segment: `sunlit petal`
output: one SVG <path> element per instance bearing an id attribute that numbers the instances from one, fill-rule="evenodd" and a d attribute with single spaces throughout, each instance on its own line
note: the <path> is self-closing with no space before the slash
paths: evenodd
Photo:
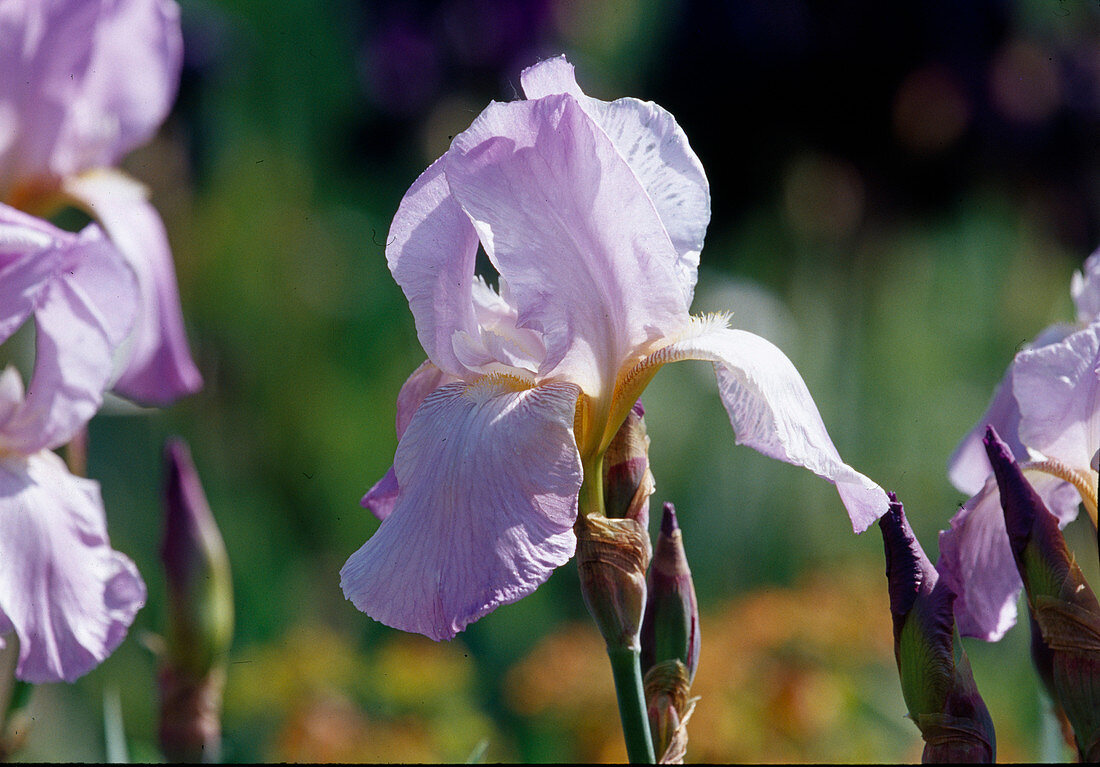
<path id="1" fill-rule="evenodd" d="M 426 397 L 445 383 L 451 383 L 456 380 L 442 371 L 429 361 L 424 361 L 410 376 L 403 385 L 397 397 L 396 412 L 396 434 L 399 442 L 415 412 Z M 361 505 L 367 508 L 379 519 L 385 519 L 392 510 L 397 500 L 398 486 L 395 472 L 392 466 L 383 477 L 366 494 L 361 501 Z"/>
<path id="2" fill-rule="evenodd" d="M 1009 543 L 996 481 L 991 473 L 982 489 L 962 506 L 951 520 L 949 529 L 939 534 L 940 557 L 937 567 L 952 590 L 956 593 L 955 614 L 960 634 L 997 642 L 1015 622 L 1017 614 L 1016 603 L 1022 585 Z M 1064 527 L 1076 516 L 1079 499 L 1076 489 L 1068 483 L 1046 474 L 1029 471 L 1027 478 L 1049 507 L 1059 518 L 1059 524 Z"/>
<path id="3" fill-rule="evenodd" d="M 121 643 L 135 615 L 145 602 L 145 586 L 131 560 L 110 547 L 97 483 L 70 475 L 60 458 L 46 450 L 26 459 L 0 459 L 0 626 L 11 626 L 21 640 L 16 676 L 32 683 L 74 681 L 102 661 Z"/>
<path id="4" fill-rule="evenodd" d="M 444 385 L 424 400 L 404 434 L 394 461 L 400 493 L 395 507 L 371 539 L 348 560 L 341 573 L 344 593 L 359 609 L 387 625 L 445 640 L 497 607 L 529 594 L 573 554 L 575 547 L 574 524 L 581 478 L 580 458 L 571 432 L 578 389 L 569 384 L 551 384 L 517 391 L 506 382 L 489 380 L 469 386 L 462 383 Z"/>
<path id="5" fill-rule="evenodd" d="M 124 368 L 114 387 L 119 393 L 143 403 L 163 405 L 201 389 L 202 378 L 191 358 L 183 322 L 174 265 L 165 230 L 158 214 L 146 198 L 144 186 L 116 171 L 99 171 L 65 179 L 64 190 L 86 208 L 88 213 L 99 221 L 132 268 L 137 278 L 140 297 L 139 311 Z"/>
<path id="6" fill-rule="evenodd" d="M 1028 446 L 1073 468 L 1088 468 L 1100 445 L 1100 324 L 1095 324 L 1066 337 L 1063 342 L 1021 352 L 1016 359 L 1012 387 L 1021 411 L 1019 438 Z"/>
<path id="7" fill-rule="evenodd" d="M 981 490 L 992 470 L 982 442 L 987 426 L 991 425 L 1008 445 L 1017 461 L 1027 461 L 1030 453 L 1019 435 L 1020 411 L 1015 394 L 1013 383 L 1016 359 L 1008 367 L 1002 380 L 998 385 L 986 411 L 971 430 L 959 443 L 948 462 L 949 477 L 953 485 L 962 492 L 973 495 Z M 1076 329 L 1071 325 L 1057 324 L 1044 329 L 1027 348 L 1034 349 L 1061 342 Z"/>
<path id="8" fill-rule="evenodd" d="M 35 309 L 36 347 L 34 371 L 23 403 L 0 426 L 0 445 L 25 455 L 64 444 L 92 417 L 100 405 L 113 368 L 113 354 L 132 326 L 136 303 L 134 277 L 114 247 L 94 225 L 73 239 L 64 254 L 64 268 L 45 288 Z"/>
<path id="9" fill-rule="evenodd" d="M 574 96 L 585 111 L 604 131 L 638 178 L 652 201 L 676 250 L 677 256 L 674 271 L 685 297 L 685 303 L 690 306 L 696 280 L 700 254 L 710 217 L 709 185 L 700 162 L 689 144 L 686 136 L 671 114 L 654 103 L 627 97 L 607 102 L 585 96 L 576 83 L 573 66 L 562 56 L 540 62 L 521 73 L 521 82 L 528 100 L 567 92 Z"/>
<path id="10" fill-rule="evenodd" d="M 438 367 L 456 377 L 467 371 L 454 355 L 451 338 L 457 330 L 475 334 L 477 327 L 471 294 L 478 243 L 475 229 L 452 196 L 443 172 L 445 158 L 441 158 L 424 171 L 404 196 L 391 225 L 386 246 L 386 257 L 393 276 L 406 295 L 416 323 L 417 335 L 430 360 Z"/>
<path id="11" fill-rule="evenodd" d="M 16 122 L 7 141 L 0 148 L 0 198 L 14 182 L 46 176 L 55 178 L 77 173 L 91 167 L 114 164 L 128 151 L 148 140 L 166 116 L 175 97 L 183 57 L 178 5 L 168 0 L 138 0 L 63 2 L 56 0 L 14 0 L 0 5 L 0 103 L 9 103 Z"/>
<path id="12" fill-rule="evenodd" d="M 757 335 L 739 330 L 714 328 L 669 345 L 656 355 L 658 360 L 700 359 L 714 362 L 721 397 L 736 435 L 737 443 L 747 445 L 770 457 L 806 468 L 835 484 L 856 532 L 862 532 L 888 509 L 888 497 L 878 485 L 843 462 L 828 434 L 815 404 L 803 380 L 791 362 L 777 347 Z"/>
<path id="13" fill-rule="evenodd" d="M 518 310 L 518 325 L 540 331 L 548 353 L 539 375 L 555 374 L 576 382 L 592 396 L 608 392 L 619 366 L 634 350 L 657 338 L 677 331 L 687 322 L 687 307 L 672 268 L 676 258 L 674 248 L 646 191 L 605 134 L 568 94 L 536 100 L 490 105 L 465 132 L 457 136 L 446 158 L 446 176 L 454 195 L 474 223 L 487 254 L 507 283 Z"/>

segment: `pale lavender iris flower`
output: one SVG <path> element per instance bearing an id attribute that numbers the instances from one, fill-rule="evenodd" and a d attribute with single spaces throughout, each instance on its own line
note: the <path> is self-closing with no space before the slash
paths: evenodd
<path id="1" fill-rule="evenodd" d="M 737 440 L 771 457 L 808 468 L 836 485 L 856 531 L 862 531 L 889 508 L 884 491 L 840 459 L 803 381 L 787 357 L 768 341 L 744 331 L 727 329 L 727 317 L 692 317 L 689 313 L 709 211 L 709 186 L 700 163 L 671 114 L 651 103 L 628 98 L 607 103 L 587 97 L 576 84 L 572 65 L 561 56 L 532 66 L 520 76 L 527 100 L 491 104 L 413 184 L 399 207 L 388 236 L 387 263 L 408 299 L 428 361 L 413 373 L 397 397 L 398 446 L 392 468 L 362 502 L 384 521 L 373 537 L 348 560 L 341 573 L 343 593 L 361 610 L 387 625 L 445 640 L 497 607 L 527 595 L 574 554 L 579 495 L 585 510 L 598 507 L 602 455 L 643 388 L 664 363 L 686 359 L 711 360 Z M 474 275 L 479 243 L 499 274 L 499 293 Z"/>
<path id="2" fill-rule="evenodd" d="M 1070 289 L 1077 311 L 1077 325 L 1059 324 L 1047 328 L 1011 362 L 985 414 L 957 447 L 949 463 L 949 476 L 957 488 L 972 495 L 951 520 L 950 529 L 941 533 L 939 568 L 958 597 L 954 607 L 960 633 L 992 641 L 999 640 L 1016 621 L 1016 604 L 1022 585 L 1009 544 L 998 489 L 981 440 L 989 424 L 997 431 L 1062 528 L 1076 518 L 1081 501 L 1096 522 L 1097 451 L 1100 446 L 1100 251 L 1087 258 L 1082 271 L 1074 274 Z"/>
<path id="3" fill-rule="evenodd" d="M 201 387 L 203 381 L 191 358 L 184 329 L 173 262 L 163 223 L 147 198 L 145 187 L 113 168 L 126 153 L 149 140 L 168 113 L 176 93 L 183 58 L 178 6 L 169 0 L 0 0 L 0 201 L 37 215 L 47 215 L 59 205 L 72 204 L 96 219 L 130 263 L 141 291 L 138 316 L 114 390 L 147 404 L 166 404 Z"/>
<path id="4" fill-rule="evenodd" d="M 110 547 L 98 483 L 72 475 L 52 450 L 68 442 L 97 411 L 112 373 L 112 358 L 130 330 L 137 309 L 136 282 L 124 258 L 96 225 L 75 235 L 0 204 L 0 344 L 33 317 L 36 353 L 33 373 L 26 393 L 19 372 L 12 366 L 0 372 L 0 647 L 11 631 L 19 637 L 18 678 L 35 683 L 73 680 L 91 670 L 118 646 L 145 599 L 145 587 L 132 561 Z"/>

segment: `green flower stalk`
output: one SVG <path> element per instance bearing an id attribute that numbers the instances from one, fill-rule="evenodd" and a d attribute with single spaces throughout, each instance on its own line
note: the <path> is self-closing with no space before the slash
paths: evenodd
<path id="1" fill-rule="evenodd" d="M 581 492 L 580 511 L 574 528 L 577 536 L 577 563 L 584 600 L 605 641 L 615 680 L 621 718 L 630 762 L 651 762 L 655 761 L 650 738 L 639 658 L 641 650 L 640 633 L 646 602 L 646 571 L 652 555 L 648 534 L 648 502 L 655 486 L 648 465 L 648 438 L 646 434 L 641 402 L 635 404 L 606 451 L 602 466 L 587 470 Z"/>
<path id="2" fill-rule="evenodd" d="M 687 738 L 686 724 L 694 708 L 694 700 L 688 697 L 697 666 L 700 647 L 698 604 L 674 506 L 666 502 L 648 580 L 648 595 L 641 635 L 641 657 L 649 719 L 655 750 L 661 763 L 682 763 L 686 752 Z"/>
<path id="3" fill-rule="evenodd" d="M 991 427 L 983 441 L 996 477 L 1010 545 L 1026 591 L 1029 608 L 1049 654 L 1039 671 L 1049 674 L 1051 692 L 1072 727 L 1081 761 L 1100 762 L 1100 605 L 1065 542 L 1056 519 L 1024 476 L 1008 448 Z"/>
<path id="4" fill-rule="evenodd" d="M 947 586 L 923 551 L 906 519 L 902 505 L 890 493 L 890 509 L 879 521 L 884 541 L 896 659 L 905 703 L 926 744 L 922 759 L 926 763 L 947 762 L 995 762 L 995 735 L 992 720 L 974 682 L 969 663 L 954 623 L 953 610 L 955 595 Z"/>
<path id="5" fill-rule="evenodd" d="M 161 553 L 166 575 L 168 622 L 159 676 L 160 698 L 160 745 L 165 756 L 172 761 L 211 762 L 220 761 L 221 711 L 227 656 L 233 633 L 234 613 L 231 578 L 227 553 L 199 480 L 186 443 L 175 438 L 165 445 L 164 458 L 167 477 L 165 491 L 166 524 Z"/>

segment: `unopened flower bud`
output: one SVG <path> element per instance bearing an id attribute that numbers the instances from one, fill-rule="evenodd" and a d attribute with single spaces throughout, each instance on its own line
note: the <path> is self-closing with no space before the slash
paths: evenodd
<path id="1" fill-rule="evenodd" d="M 988 428 L 983 442 L 996 476 L 1010 544 L 1027 594 L 1028 605 L 1050 654 L 1049 669 L 1053 693 L 1072 727 L 1081 759 L 1088 762 L 1100 762 L 1100 605 L 1065 542 L 1055 517 L 1027 481 L 1008 448 L 992 428 Z"/>
<path id="2" fill-rule="evenodd" d="M 686 752 L 687 738 L 686 724 L 695 703 L 688 696 L 697 665 L 700 645 L 698 606 L 694 588 L 673 504 L 664 503 L 662 521 L 649 573 L 647 602 L 642 627 L 641 666 L 644 674 L 645 692 L 655 753 L 661 763 L 682 763 Z"/>
<path id="3" fill-rule="evenodd" d="M 161 703 L 160 742 L 166 758 L 181 761 L 217 761 L 220 756 L 220 711 L 226 659 L 233 633 L 233 601 L 228 556 L 185 443 L 178 439 L 167 442 L 164 453 L 166 472 L 165 503 L 166 514 L 165 531 L 161 552 L 166 575 L 168 622 L 159 678 Z"/>
<path id="4" fill-rule="evenodd" d="M 640 399 L 634 405 L 606 451 L 603 463 L 603 482 L 605 513 L 609 518 L 627 518 L 635 520 L 648 529 L 649 513 L 649 498 L 654 490 L 654 481 L 650 470 L 648 456 L 649 438 L 646 432 L 643 407 Z"/>
<path id="5" fill-rule="evenodd" d="M 609 649 L 640 651 L 639 633 L 646 601 L 645 573 L 650 557 L 650 545 L 646 529 L 633 519 L 611 519 L 599 516 L 581 514 L 574 527 L 577 535 L 577 563 L 583 597 Z"/>
<path id="6" fill-rule="evenodd" d="M 907 522 L 901 503 L 890 493 L 890 508 L 879 521 L 884 540 L 896 659 L 904 698 L 910 716 L 918 726 L 926 743 L 923 755 L 923 762 L 993 762 L 995 758 L 995 735 L 992 720 L 974 682 L 968 660 L 954 625 L 953 608 L 955 597 L 926 556 Z"/>
<path id="7" fill-rule="evenodd" d="M 688 739 L 686 726 L 694 710 L 697 699 L 688 697 L 690 683 L 685 665 L 678 660 L 665 660 L 649 668 L 645 675 L 644 688 L 651 734 L 658 763 L 667 764 L 682 764 L 685 758 Z"/>
<path id="8" fill-rule="evenodd" d="M 698 603 L 673 503 L 666 502 L 663 507 L 662 520 L 648 579 L 648 596 L 642 628 L 642 651 L 641 660 L 643 673 L 656 664 L 668 660 L 679 660 L 686 669 L 688 685 L 693 681 L 698 661 L 700 646 Z"/>

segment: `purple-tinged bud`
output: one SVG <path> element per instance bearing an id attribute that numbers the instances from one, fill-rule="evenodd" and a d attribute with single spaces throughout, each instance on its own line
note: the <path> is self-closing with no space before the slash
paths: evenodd
<path id="1" fill-rule="evenodd" d="M 687 697 L 697 668 L 700 646 L 698 603 L 674 507 L 670 502 L 663 505 L 662 523 L 648 577 L 648 595 L 641 635 L 641 665 L 654 749 L 661 763 L 682 763 L 686 751 L 687 737 L 686 724 L 695 704 Z"/>
<path id="2" fill-rule="evenodd" d="M 995 735 L 992 720 L 974 682 L 968 660 L 954 625 L 953 610 L 955 595 L 946 585 L 921 548 L 896 497 L 891 493 L 889 511 L 878 521 L 884 540 L 888 584 L 895 642 L 895 654 L 904 699 L 910 716 L 918 726 L 926 743 L 923 755 L 923 762 L 993 762 L 995 758 Z"/>
<path id="3" fill-rule="evenodd" d="M 646 432 L 642 402 L 638 400 L 629 413 L 605 452 L 603 463 L 603 488 L 606 517 L 633 519 L 647 529 L 649 520 L 649 498 L 654 490 L 654 481 L 650 470 L 648 456 L 649 438 Z"/>
<path id="4" fill-rule="evenodd" d="M 166 575 L 168 621 L 159 677 L 161 705 L 160 742 L 165 756 L 172 761 L 218 761 L 220 757 L 220 712 L 226 660 L 233 633 L 234 610 L 229 564 L 225 546 L 207 502 L 186 443 L 175 438 L 165 445 L 165 530 L 161 553 Z"/>
<path id="5" fill-rule="evenodd" d="M 1055 517 L 1027 481 L 1008 448 L 990 426 L 983 441 L 997 481 L 1009 539 L 1018 570 L 1026 590 L 1029 608 L 1049 653 L 1049 672 L 1054 696 L 1072 727 L 1081 760 L 1089 762 L 1100 762 L 1100 605 L 1065 542 Z"/>
<path id="6" fill-rule="evenodd" d="M 1052 712 L 1059 725 L 1066 746 L 1072 749 L 1076 747 L 1074 732 L 1057 697 L 1054 685 L 1054 654 L 1043 638 L 1040 628 L 1029 608 L 1027 610 L 1031 641 L 1030 648 L 1033 664 L 1050 700 Z"/>
<path id="7" fill-rule="evenodd" d="M 649 438 L 646 434 L 641 401 L 634 405 L 605 452 L 600 476 L 602 489 L 602 514 L 582 507 L 574 528 L 577 536 L 577 561 L 584 600 L 610 650 L 640 651 L 639 633 L 646 600 L 645 574 L 652 555 L 648 533 L 648 499 L 655 488 L 648 461 Z"/>
<path id="8" fill-rule="evenodd" d="M 668 660 L 679 660 L 685 667 L 689 684 L 693 681 L 698 663 L 700 644 L 698 603 L 673 503 L 666 502 L 663 507 L 662 521 L 648 578 L 648 597 L 642 629 L 642 652 L 641 659 L 643 674 L 658 663 Z"/>

